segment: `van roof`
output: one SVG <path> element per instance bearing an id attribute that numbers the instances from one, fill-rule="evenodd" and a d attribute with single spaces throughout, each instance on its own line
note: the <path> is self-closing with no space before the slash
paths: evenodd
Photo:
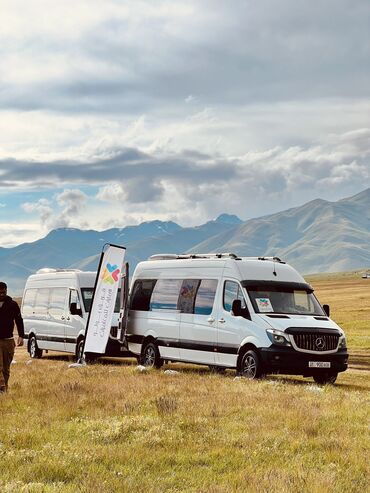
<path id="1" fill-rule="evenodd" d="M 215 278 L 228 277 L 240 280 L 266 280 L 288 282 L 305 282 L 304 279 L 293 267 L 276 257 L 240 257 L 235 254 L 224 253 L 220 254 L 208 254 L 162 255 L 152 256 L 149 260 L 139 263 L 136 268 L 133 277 L 148 278 L 176 278 L 196 276 Z"/>
<path id="2" fill-rule="evenodd" d="M 77 283 L 82 286 L 84 285 L 87 287 L 93 287 L 96 276 L 96 272 L 90 271 L 83 271 L 71 269 L 41 269 L 34 274 L 30 275 L 27 280 L 26 285 L 33 284 L 34 282 L 38 283 L 42 283 L 44 286 L 48 283 L 64 281 L 73 281 Z"/>
<path id="3" fill-rule="evenodd" d="M 278 257 L 241 257 L 235 254 L 230 252 L 224 253 L 218 253 L 211 253 L 199 254 L 195 253 L 185 254 L 157 254 L 150 256 L 148 260 L 154 261 L 159 260 L 170 260 L 201 259 L 223 259 L 228 258 L 236 260 L 240 260 L 244 259 L 249 260 L 253 259 L 256 260 L 268 260 L 281 263 L 285 263 Z"/>

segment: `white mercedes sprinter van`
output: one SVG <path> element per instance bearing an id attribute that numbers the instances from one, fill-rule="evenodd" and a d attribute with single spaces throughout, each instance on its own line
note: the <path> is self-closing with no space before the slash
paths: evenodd
<path id="1" fill-rule="evenodd" d="M 23 296 L 21 310 L 24 321 L 25 335 L 27 342 L 27 348 L 32 358 L 40 358 L 44 350 L 51 350 L 74 353 L 77 359 L 82 356 L 86 325 L 91 304 L 96 276 L 96 272 L 86 272 L 69 269 L 50 269 L 46 268 L 39 271 L 27 279 Z M 117 339 L 119 308 L 119 297 L 116 303 L 111 332 L 105 355 L 110 356 L 128 356 L 127 349 Z"/>
<path id="2" fill-rule="evenodd" d="M 294 268 L 277 258 L 240 258 L 233 254 L 208 254 L 204 255 L 156 255 L 137 265 L 131 284 L 128 325 L 126 335 L 129 350 L 142 359 L 142 363 L 148 366 L 160 367 L 164 361 L 180 361 L 207 365 L 218 370 L 232 368 L 252 379 L 268 373 L 299 374 L 313 377 L 317 383 L 334 383 L 338 373 L 346 370 L 348 358 L 345 336 L 341 328 L 329 318 L 329 307 L 324 311 L 313 293 L 313 289 Z"/>

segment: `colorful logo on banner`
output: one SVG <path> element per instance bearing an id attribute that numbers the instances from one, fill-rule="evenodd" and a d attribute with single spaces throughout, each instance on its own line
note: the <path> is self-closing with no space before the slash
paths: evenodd
<path id="1" fill-rule="evenodd" d="M 101 280 L 102 279 L 104 283 L 113 285 L 113 284 L 119 280 L 120 269 L 119 269 L 117 265 L 112 265 L 108 262 L 105 267 L 101 276 Z"/>

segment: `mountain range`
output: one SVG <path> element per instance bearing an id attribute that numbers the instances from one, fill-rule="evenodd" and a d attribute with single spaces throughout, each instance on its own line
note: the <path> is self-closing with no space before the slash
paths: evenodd
<path id="1" fill-rule="evenodd" d="M 183 253 L 232 252 L 242 256 L 277 256 L 291 264 L 302 273 L 330 272 L 351 270 L 370 266 L 370 188 L 352 197 L 333 202 L 317 199 L 295 208 L 243 222 L 237 216 L 225 214 L 200 226 L 184 228 L 173 222 L 153 221 L 123 228 L 115 228 L 104 231 L 84 230 L 73 228 L 62 228 L 51 231 L 47 236 L 32 243 L 26 243 L 10 248 L 0 248 L 1 279 L 8 283 L 11 292 L 21 294 L 27 276 L 42 267 L 75 268 L 83 270 L 96 270 L 102 248 L 105 243 L 121 244 L 127 248 L 126 258 L 129 262 L 131 273 L 137 263 L 156 253 Z"/>

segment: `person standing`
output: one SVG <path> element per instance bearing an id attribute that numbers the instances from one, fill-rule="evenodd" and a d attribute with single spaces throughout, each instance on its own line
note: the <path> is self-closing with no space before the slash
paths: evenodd
<path id="1" fill-rule="evenodd" d="M 23 346 L 24 330 L 23 320 L 22 318 L 19 306 L 12 298 L 7 295 L 7 286 L 5 282 L 0 282 L 0 393 L 6 392 L 8 387 L 8 382 L 10 374 L 10 366 L 14 355 L 15 345 L 19 346 Z M 18 332 L 17 344 L 15 344 L 13 335 L 14 323 L 16 324 Z"/>

